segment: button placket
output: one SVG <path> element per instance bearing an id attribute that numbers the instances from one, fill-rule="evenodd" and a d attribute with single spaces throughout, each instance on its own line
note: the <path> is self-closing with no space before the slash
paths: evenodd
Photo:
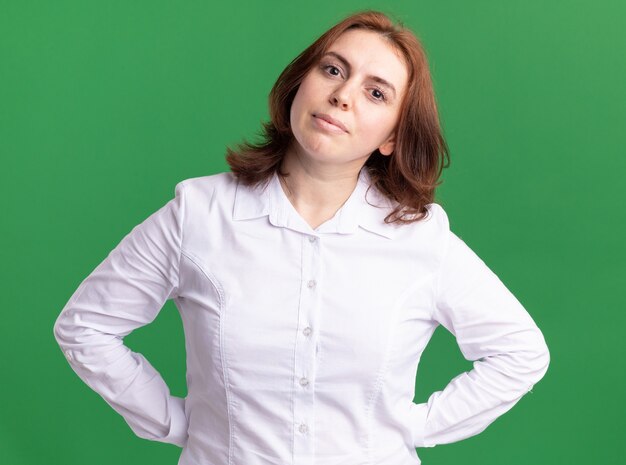
<path id="1" fill-rule="evenodd" d="M 293 398 L 294 428 L 296 433 L 294 443 L 294 464 L 302 465 L 309 464 L 314 456 L 314 433 L 313 428 L 315 420 L 314 399 L 317 356 L 317 345 L 315 329 L 319 310 L 320 260 L 320 241 L 318 237 L 312 235 L 302 236 L 302 284 L 298 312 L 298 324 L 299 330 L 296 341 L 296 357 L 294 367 L 294 394 Z"/>

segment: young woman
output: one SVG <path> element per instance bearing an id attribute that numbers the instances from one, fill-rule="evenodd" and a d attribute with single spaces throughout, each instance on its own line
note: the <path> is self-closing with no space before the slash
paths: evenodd
<path id="1" fill-rule="evenodd" d="M 139 437 L 183 446 L 179 465 L 279 465 L 292 464 L 357 465 L 419 465 L 415 448 L 455 442 L 479 433 L 509 409 L 544 376 L 550 359 L 543 335 L 522 305 L 474 252 L 451 231 L 444 209 L 432 200 L 442 169 L 447 166 L 448 149 L 441 133 L 426 57 L 416 36 L 381 13 L 369 11 L 350 16 L 330 29 L 286 67 L 270 93 L 270 119 L 261 145 L 245 143 L 227 153 L 231 172 L 188 179 L 176 184 L 174 198 L 132 230 L 78 288 L 55 321 L 54 334 L 74 371 L 124 418 Z M 173 299 L 181 314 L 186 338 L 188 397 L 173 397 L 157 370 L 140 354 L 123 345 L 123 337 L 154 319 L 168 298 Z M 474 361 L 473 370 L 459 374 L 442 391 L 434 392 L 425 403 L 413 403 L 417 365 L 430 338 L 440 323 L 454 335 L 466 359 Z"/>

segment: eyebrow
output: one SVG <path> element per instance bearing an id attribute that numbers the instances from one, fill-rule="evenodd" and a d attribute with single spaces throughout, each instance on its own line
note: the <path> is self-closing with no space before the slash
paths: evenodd
<path id="1" fill-rule="evenodd" d="M 395 87 L 388 81 L 380 77 L 373 75 L 371 75 L 366 77 L 384 86 L 389 88 L 393 93 L 395 98 L 396 92 Z M 346 68 L 349 73 L 351 70 L 351 66 L 345 57 L 336 52 L 330 51 L 324 54 L 324 57 L 328 55 L 334 56 L 337 59 L 342 62 L 342 63 Z"/>

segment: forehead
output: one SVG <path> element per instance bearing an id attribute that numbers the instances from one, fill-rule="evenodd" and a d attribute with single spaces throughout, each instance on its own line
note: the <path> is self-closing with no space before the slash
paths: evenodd
<path id="1" fill-rule="evenodd" d="M 343 32 L 328 48 L 326 53 L 333 52 L 338 53 L 348 61 L 352 70 L 356 72 L 362 72 L 379 76 L 391 82 L 399 89 L 404 87 L 408 78 L 408 71 L 403 54 L 396 48 L 392 42 L 377 32 L 360 29 L 354 29 Z"/>

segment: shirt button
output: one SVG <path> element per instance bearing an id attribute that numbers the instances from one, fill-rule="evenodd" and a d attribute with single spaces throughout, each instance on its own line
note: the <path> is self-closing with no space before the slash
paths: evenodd
<path id="1" fill-rule="evenodd" d="M 309 384 L 309 382 L 307 378 L 304 377 L 299 380 L 301 386 L 305 386 Z"/>
<path id="2" fill-rule="evenodd" d="M 310 327 L 307 327 L 303 329 L 303 333 L 305 336 L 309 336 L 311 334 L 312 330 Z"/>
<path id="3" fill-rule="evenodd" d="M 300 424 L 299 429 L 300 432 L 303 433 L 303 434 L 308 432 L 308 428 L 306 424 Z"/>
<path id="4" fill-rule="evenodd" d="M 316 281 L 314 280 L 309 280 L 308 283 L 308 287 L 310 288 L 314 288 L 316 285 Z"/>
<path id="5" fill-rule="evenodd" d="M 317 238 L 314 236 L 309 236 L 308 240 L 309 240 L 310 243 L 312 243 L 316 242 Z"/>

